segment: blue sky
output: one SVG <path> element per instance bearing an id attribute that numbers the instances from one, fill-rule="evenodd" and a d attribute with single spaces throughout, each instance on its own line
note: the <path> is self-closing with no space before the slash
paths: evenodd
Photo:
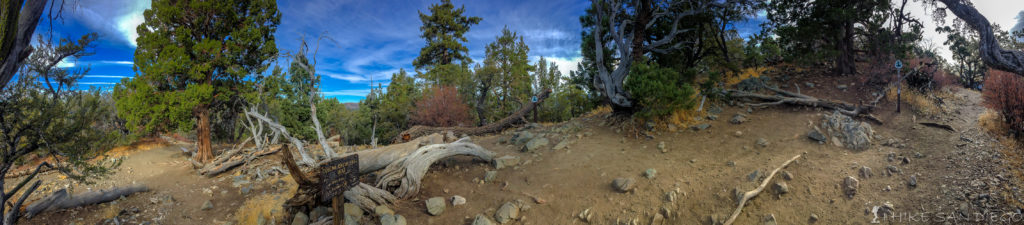
<path id="1" fill-rule="evenodd" d="M 438 0 L 410 1 L 380 0 L 372 1 L 320 0 L 292 1 L 281 0 L 278 7 L 284 16 L 276 34 L 278 48 L 283 52 L 294 52 L 298 47 L 300 37 L 312 41 L 324 31 L 331 39 L 322 42 L 317 58 L 318 73 L 322 76 L 322 94 L 346 102 L 358 101 L 368 93 L 370 80 L 387 83 L 391 74 L 403 69 L 413 72 L 411 63 L 425 43 L 420 37 L 418 11 L 425 11 Z M 578 20 L 590 3 L 586 0 L 463 1 L 454 0 L 455 5 L 465 5 L 466 15 L 482 17 L 482 21 L 467 33 L 469 54 L 477 63 L 482 61 L 486 44 L 491 43 L 505 26 L 525 37 L 530 49 L 530 59 L 534 62 L 541 56 L 558 64 L 564 75 L 573 68 L 580 59 L 579 45 L 581 28 Z M 133 76 L 132 64 L 136 38 L 135 27 L 142 22 L 142 12 L 150 6 L 150 0 L 81 0 L 79 6 L 68 10 L 62 20 L 53 21 L 53 32 L 60 37 L 75 37 L 90 32 L 97 32 L 100 36 L 94 55 L 63 63 L 67 67 L 92 66 L 92 71 L 79 84 L 79 88 L 97 87 L 110 88 L 122 78 Z M 760 20 L 738 25 L 744 35 L 757 32 Z M 37 32 L 49 31 L 50 22 L 44 19 Z M 279 65 L 287 65 L 283 58 Z"/>

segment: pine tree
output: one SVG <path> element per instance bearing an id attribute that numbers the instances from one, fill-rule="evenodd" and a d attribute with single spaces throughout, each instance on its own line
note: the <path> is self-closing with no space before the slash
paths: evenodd
<path id="1" fill-rule="evenodd" d="M 512 113 L 519 108 L 521 103 L 528 101 L 534 93 L 532 89 L 532 78 L 529 73 L 534 70 L 533 66 L 529 64 L 528 58 L 529 48 L 524 42 L 523 37 L 505 27 L 502 32 L 502 35 L 497 37 L 495 41 L 487 45 L 486 50 L 486 60 L 493 61 L 497 71 L 494 81 L 495 83 L 493 92 L 494 94 L 490 101 L 494 102 L 491 106 L 496 106 L 497 110 L 491 110 L 492 114 L 487 116 L 490 118 L 501 118 Z"/>
<path id="2" fill-rule="evenodd" d="M 465 9 L 464 5 L 456 10 L 450 0 L 442 0 L 440 4 L 433 4 L 429 9 L 430 13 L 429 15 L 419 12 L 419 17 L 423 25 L 419 28 L 422 33 L 420 37 L 426 40 L 426 45 L 421 49 L 420 54 L 413 62 L 413 64 L 417 70 L 425 69 L 428 71 L 442 65 L 455 64 L 455 60 L 467 65 L 472 62 L 468 55 L 468 49 L 462 44 L 468 40 L 463 35 L 470 30 L 470 26 L 478 24 L 482 19 L 478 17 L 468 17 L 463 15 Z M 430 77 L 420 77 L 430 82 L 437 82 L 439 77 L 432 76 Z M 420 74 L 423 75 L 435 75 L 439 76 L 442 74 Z"/>
<path id="3" fill-rule="evenodd" d="M 282 16 L 277 9 L 276 1 L 266 0 L 181 1 L 163 0 L 154 0 L 151 8 L 144 12 L 145 22 L 138 26 L 138 46 L 135 53 L 135 67 L 137 74 L 134 79 L 124 81 L 116 87 L 126 94 L 118 95 L 118 103 L 129 104 L 137 110 L 118 111 L 131 125 L 146 125 L 146 131 L 189 130 L 196 128 L 198 141 L 197 160 L 204 161 L 212 159 L 211 136 L 211 115 L 213 111 L 236 108 L 230 102 L 251 86 L 244 78 L 248 75 L 262 73 L 267 67 L 267 62 L 277 54 L 274 34 Z"/>

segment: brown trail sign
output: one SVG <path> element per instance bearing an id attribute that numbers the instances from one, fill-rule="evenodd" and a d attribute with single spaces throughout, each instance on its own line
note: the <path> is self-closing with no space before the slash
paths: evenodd
<path id="1" fill-rule="evenodd" d="M 331 201 L 335 213 L 334 218 L 335 224 L 340 224 L 342 212 L 338 206 L 344 201 L 341 196 L 346 191 L 359 183 L 359 158 L 357 153 L 346 157 L 334 159 L 320 164 L 319 168 L 320 172 L 319 175 L 321 186 L 321 202 Z"/>

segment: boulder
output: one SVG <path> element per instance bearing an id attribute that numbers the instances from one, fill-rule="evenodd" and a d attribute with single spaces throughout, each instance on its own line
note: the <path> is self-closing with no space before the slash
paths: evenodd
<path id="1" fill-rule="evenodd" d="M 871 147 L 875 135 L 871 126 L 865 122 L 860 122 L 853 119 L 836 111 L 833 114 L 824 116 L 822 123 L 823 127 L 832 135 L 834 140 L 838 140 L 840 142 L 835 144 L 840 144 L 844 147 L 854 150 L 865 150 Z"/>
<path id="2" fill-rule="evenodd" d="M 546 138 L 541 137 L 539 138 L 535 138 L 527 142 L 522 149 L 522 152 L 532 152 L 536 150 L 546 146 L 549 144 L 549 140 Z"/>
<path id="3" fill-rule="evenodd" d="M 493 225 L 495 224 L 490 218 L 480 214 L 477 214 L 475 218 L 472 223 L 472 225 Z"/>
<path id="4" fill-rule="evenodd" d="M 506 167 L 510 167 L 517 166 L 520 162 L 520 158 L 517 156 L 505 156 L 494 159 L 494 165 L 497 169 L 501 169 Z"/>

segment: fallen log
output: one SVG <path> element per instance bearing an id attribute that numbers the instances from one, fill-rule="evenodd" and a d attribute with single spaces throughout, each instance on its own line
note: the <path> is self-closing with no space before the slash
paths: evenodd
<path id="1" fill-rule="evenodd" d="M 953 128 L 949 125 L 936 123 L 928 122 L 922 122 L 918 124 L 941 129 L 943 129 L 952 132 L 956 132 L 954 128 Z"/>
<path id="2" fill-rule="evenodd" d="M 361 208 L 363 210 L 369 212 L 373 212 L 378 205 L 389 205 L 396 201 L 397 197 L 386 191 L 364 183 L 359 183 L 359 184 L 343 193 L 345 199 Z"/>
<path id="3" fill-rule="evenodd" d="M 106 190 L 91 191 L 74 195 L 69 195 L 65 189 L 61 189 L 46 197 L 33 203 L 26 207 L 25 214 L 27 218 L 31 217 L 47 210 L 56 209 L 64 209 L 90 205 L 112 201 L 117 199 L 123 196 L 127 196 L 136 193 L 149 191 L 147 186 L 141 184 L 131 185 L 132 186 L 118 187 Z"/>
<path id="4" fill-rule="evenodd" d="M 199 173 L 208 177 L 212 177 L 236 167 L 242 165 L 260 157 L 278 152 L 283 147 L 279 146 L 275 147 L 267 148 L 257 152 L 239 151 L 234 152 L 229 155 L 223 157 L 223 161 L 219 155 L 218 159 L 214 160 L 215 163 L 207 164 Z"/>
<path id="5" fill-rule="evenodd" d="M 848 116 L 865 118 L 880 124 L 884 122 L 873 115 L 869 114 L 876 106 L 881 97 L 881 95 L 869 104 L 865 105 L 855 105 L 835 100 L 823 99 L 773 88 L 768 87 L 768 89 L 780 95 L 768 95 L 738 90 L 726 90 L 726 93 L 733 98 L 743 98 L 755 100 L 755 103 L 747 103 L 748 106 L 761 108 L 765 107 L 785 104 L 824 108 L 825 109 L 837 111 Z"/>
<path id="6" fill-rule="evenodd" d="M 540 93 L 537 97 L 537 101 L 523 104 L 522 108 L 510 115 L 500 120 L 483 126 L 475 127 L 436 127 L 416 125 L 402 132 L 395 138 L 394 143 L 401 143 L 423 136 L 435 133 L 444 133 L 451 132 L 458 136 L 471 136 L 498 132 L 511 127 L 517 123 L 525 121 L 525 116 L 532 111 L 548 97 L 553 90 L 548 89 Z"/>
<path id="7" fill-rule="evenodd" d="M 755 197 L 764 190 L 778 171 L 784 168 L 794 161 L 801 157 L 801 155 L 797 155 L 783 163 L 782 165 L 774 169 L 762 183 L 755 189 L 744 193 L 739 200 L 738 205 L 730 217 L 723 225 L 731 225 L 736 219 L 741 212 L 747 201 Z"/>
<path id="8" fill-rule="evenodd" d="M 469 137 L 464 137 L 452 143 L 446 144 L 435 144 L 422 147 L 405 157 L 392 163 L 380 172 L 376 184 L 377 188 L 388 189 L 394 188 L 395 195 L 400 198 L 408 198 L 418 193 L 421 181 L 431 164 L 441 159 L 457 155 L 471 155 L 489 162 L 493 160 L 495 153 L 489 151 L 478 145 L 472 143 Z"/>

